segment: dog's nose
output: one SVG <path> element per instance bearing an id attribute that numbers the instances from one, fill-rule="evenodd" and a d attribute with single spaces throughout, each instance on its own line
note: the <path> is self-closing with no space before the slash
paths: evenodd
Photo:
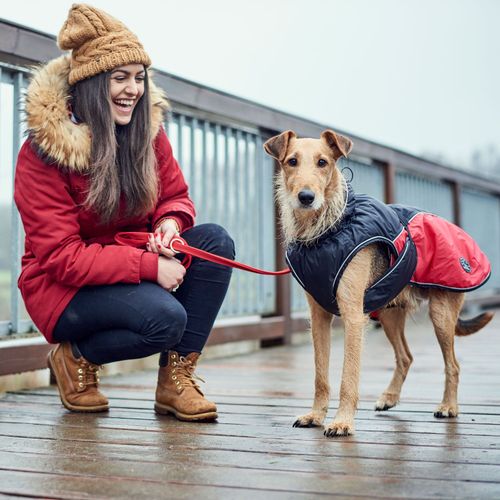
<path id="1" fill-rule="evenodd" d="M 315 193 L 310 190 L 304 189 L 298 193 L 298 197 L 300 202 L 305 206 L 308 206 L 312 204 L 315 198 Z"/>

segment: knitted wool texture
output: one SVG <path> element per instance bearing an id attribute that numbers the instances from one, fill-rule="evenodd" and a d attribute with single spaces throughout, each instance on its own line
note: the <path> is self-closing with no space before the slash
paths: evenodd
<path id="1" fill-rule="evenodd" d="M 58 37 L 58 45 L 63 50 L 72 50 L 71 59 L 71 68 L 68 79 L 70 85 L 95 75 L 112 69 L 119 66 L 135 63 L 150 66 L 151 61 L 137 37 L 121 22 L 97 8 L 84 4 L 73 4 Z"/>

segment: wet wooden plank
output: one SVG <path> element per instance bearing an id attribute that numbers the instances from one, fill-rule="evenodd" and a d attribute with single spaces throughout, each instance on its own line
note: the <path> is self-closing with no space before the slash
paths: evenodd
<path id="1" fill-rule="evenodd" d="M 48 499 L 75 499 L 104 498 L 108 499 L 141 498 L 170 498 L 191 500 L 195 498 L 201 498 L 209 500 L 220 500 L 220 498 L 242 499 L 255 498 L 265 500 L 286 500 L 293 498 L 300 500 L 306 500 L 311 498 L 309 494 L 285 491 L 267 491 L 251 488 L 219 486 L 210 484 L 183 484 L 177 481 L 155 480 L 144 480 L 139 481 L 135 478 L 99 476 L 71 474 L 67 475 L 56 473 L 44 473 L 28 471 L 0 470 L 0 493 L 11 496 L 24 496 Z"/>
<path id="2" fill-rule="evenodd" d="M 132 466 L 122 460 L 106 460 L 106 470 L 91 460 L 80 460 L 68 461 L 66 457 L 52 455 L 49 460 L 41 460 L 39 455 L 12 453 L 0 456 L 0 471 L 13 472 L 39 473 L 49 475 L 57 479 L 66 476 L 92 478 L 92 482 L 108 479 L 107 491 L 114 493 L 114 484 L 135 481 L 148 489 L 155 484 L 178 484 L 246 489 L 255 491 L 278 492 L 297 492 L 310 495 L 321 494 L 325 495 L 329 494 L 346 495 L 355 487 L 356 494 L 367 494 L 371 496 L 377 496 L 414 498 L 419 496 L 424 486 L 428 495 L 437 496 L 452 496 L 458 491 L 472 498 L 495 493 L 495 485 L 490 482 L 478 481 L 417 479 L 409 478 L 397 478 L 393 476 L 365 476 L 362 468 L 354 467 L 350 474 L 340 474 L 334 469 L 326 473 L 316 473 L 312 474 L 295 471 L 277 470 L 271 471 L 248 468 L 239 468 L 198 464 L 195 468 L 187 466 L 183 460 L 177 461 L 173 460 L 167 455 L 161 461 L 144 463 L 138 461 Z"/>
<path id="3" fill-rule="evenodd" d="M 295 415 L 295 411 L 309 411 L 313 399 L 303 398 L 269 398 L 256 396 L 242 397 L 209 394 L 210 398 L 214 399 L 221 408 L 228 412 L 246 410 L 253 413 L 260 412 L 270 414 L 285 410 L 287 415 Z M 387 412 L 375 412 L 373 401 L 361 400 L 357 409 L 360 415 L 366 412 L 379 416 L 384 415 L 396 415 L 433 414 L 437 402 L 428 402 L 406 401 Z M 112 410 L 120 408 L 128 408 L 132 410 L 143 409 L 150 409 L 154 402 L 154 396 L 148 397 L 146 392 L 141 398 L 139 393 L 133 390 L 109 391 L 104 385 L 103 390 L 112 401 Z M 60 407 L 60 400 L 55 388 L 48 392 L 29 392 L 9 393 L 0 399 L 0 412 L 3 405 L 13 401 L 14 403 L 32 402 Z M 460 416 L 490 415 L 489 416 L 500 424 L 500 404 L 478 404 L 464 403 L 460 405 Z M 332 399 L 329 409 L 334 410 L 338 405 L 338 400 Z"/>
<path id="4" fill-rule="evenodd" d="M 477 416 L 473 418 L 447 421 L 435 418 L 428 414 L 412 416 L 405 418 L 395 414 L 376 414 L 357 417 L 357 430 L 372 432 L 388 431 L 420 434 L 428 434 L 500 436 L 500 425 L 483 420 L 489 416 Z M 187 424 L 179 424 L 173 419 L 169 417 L 160 417 L 147 410 L 132 412 L 128 410 L 114 410 L 100 416 L 72 415 L 67 417 L 69 425 L 94 425 L 131 428 L 143 426 L 153 429 L 164 428 L 168 425 L 177 426 Z M 261 434 L 267 432 L 274 433 L 273 429 L 279 426 L 290 431 L 292 436 L 301 437 L 301 429 L 292 429 L 292 423 L 295 418 L 291 415 L 274 415 L 270 417 L 264 414 L 225 413 L 219 409 L 221 415 L 216 425 L 217 432 L 233 433 L 240 427 L 250 425 L 262 427 Z M 20 408 L 13 405 L 8 410 L 0 405 L 0 422 L 12 423 L 19 422 L 21 416 L 24 423 L 37 423 L 49 425 L 62 414 L 60 408 L 55 405 L 41 408 L 40 405 L 31 404 Z"/>
<path id="5" fill-rule="evenodd" d="M 269 422 L 268 418 L 257 418 L 247 419 L 245 423 L 239 421 L 235 423 L 210 423 L 194 427 L 188 423 L 179 423 L 172 417 L 158 417 L 154 420 L 148 419 L 134 420 L 109 416 L 96 417 L 66 415 L 58 420 L 59 424 L 76 429 L 91 426 L 96 428 L 120 431 L 125 430 L 145 432 L 173 432 L 212 435 L 238 436 L 251 438 L 255 436 L 289 440 L 322 439 L 322 428 L 310 429 L 293 428 L 289 423 L 281 421 Z M 464 428 L 457 425 L 437 422 L 431 430 L 427 423 L 387 422 L 380 419 L 358 421 L 356 429 L 359 440 L 362 432 L 365 440 L 380 442 L 395 442 L 395 440 L 409 442 L 421 440 L 425 442 L 425 446 L 438 446 L 445 441 L 447 447 L 480 447 L 492 449 L 500 449 L 500 443 L 497 443 L 500 430 L 499 426 L 470 425 Z M 51 427 L 55 424 L 53 414 L 43 418 L 40 414 L 23 416 L 21 424 L 19 420 L 21 415 L 14 413 L 10 415 L 0 415 L 0 434 L 9 435 L 22 425 L 29 425 L 33 427 L 32 432 L 39 428 L 41 436 L 45 431 L 43 427 Z M 354 439 L 352 436 L 345 439 Z"/>
<path id="6" fill-rule="evenodd" d="M 285 471 L 292 472 L 351 474 L 358 468 L 364 476 L 380 476 L 385 475 L 403 478 L 410 477 L 421 479 L 476 481 L 500 481 L 500 469 L 496 463 L 480 463 L 452 461 L 452 457 L 447 457 L 447 461 L 433 461 L 433 467 L 429 467 L 430 460 L 419 460 L 404 456 L 397 458 L 366 457 L 361 454 L 350 455 L 344 446 L 330 453 L 318 455 L 306 454 L 276 453 L 265 450 L 250 453 L 233 449 L 229 454 L 226 449 L 200 448 L 197 453 L 187 453 L 185 448 L 178 446 L 170 446 L 168 450 L 124 444 L 98 443 L 87 443 L 83 448 L 80 442 L 59 441 L 56 448 L 50 439 L 40 439 L 0 437 L 0 451 L 6 455 L 5 459 L 10 466 L 19 466 L 18 461 L 7 454 L 18 454 L 22 443 L 22 453 L 44 460 L 54 456 L 71 461 L 77 451 L 80 459 L 94 462 L 97 455 L 102 462 L 113 460 L 148 463 L 166 459 L 180 462 L 187 466 L 195 468 L 200 464 L 227 467 Z"/>
<path id="7" fill-rule="evenodd" d="M 460 446 L 450 443 L 445 435 L 429 439 L 425 436 L 395 435 L 385 438 L 378 434 L 359 432 L 356 439 L 349 437 L 338 440 L 326 440 L 319 429 L 301 429 L 303 438 L 294 440 L 286 437 L 261 437 L 256 433 L 251 435 L 226 435 L 213 432 L 207 433 L 200 428 L 172 427 L 166 432 L 145 430 L 112 429 L 97 427 L 75 429 L 69 426 L 63 426 L 59 424 L 50 426 L 11 424 L 2 424 L 1 436 L 23 439 L 27 437 L 48 439 L 55 442 L 68 441 L 78 442 L 87 447 L 98 442 L 120 445 L 134 445 L 140 447 L 182 447 L 187 450 L 214 449 L 243 451 L 249 453 L 273 453 L 321 456 L 342 454 L 348 456 L 355 456 L 358 452 L 365 456 L 399 459 L 459 462 L 472 463 L 500 463 L 500 452 L 495 438 L 489 437 L 482 441 L 485 447 L 473 446 L 476 442 L 468 441 L 469 446 L 462 442 Z M 359 446 L 364 447 L 360 453 Z"/>

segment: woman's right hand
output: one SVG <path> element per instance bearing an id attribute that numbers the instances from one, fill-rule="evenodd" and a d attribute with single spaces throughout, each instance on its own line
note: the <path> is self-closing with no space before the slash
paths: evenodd
<path id="1" fill-rule="evenodd" d="M 157 281 L 160 286 L 169 291 L 174 291 L 183 281 L 186 271 L 184 267 L 177 259 L 173 258 L 164 257 L 160 255 L 158 263 L 158 272 Z"/>

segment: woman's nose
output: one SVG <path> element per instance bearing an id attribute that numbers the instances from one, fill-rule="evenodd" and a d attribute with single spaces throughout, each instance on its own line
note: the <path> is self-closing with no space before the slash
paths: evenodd
<path id="1" fill-rule="evenodd" d="M 125 92 L 128 94 L 135 95 L 133 96 L 137 95 L 138 91 L 138 87 L 136 82 L 134 81 L 129 83 L 125 89 Z"/>

